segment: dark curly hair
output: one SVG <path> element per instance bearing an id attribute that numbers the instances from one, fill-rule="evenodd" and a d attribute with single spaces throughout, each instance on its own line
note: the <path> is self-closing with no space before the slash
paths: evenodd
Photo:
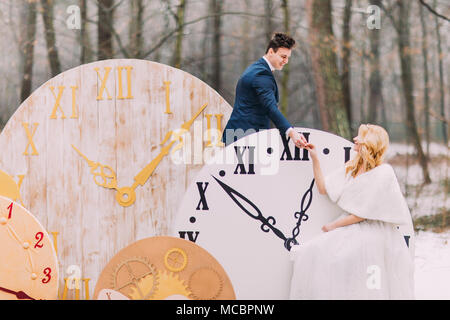
<path id="1" fill-rule="evenodd" d="M 293 48 L 295 44 L 295 40 L 291 37 L 288 35 L 284 33 L 274 33 L 267 47 L 266 52 L 267 53 L 271 47 L 276 53 L 278 49 L 278 48 L 283 47 L 288 49 L 292 49 Z"/>

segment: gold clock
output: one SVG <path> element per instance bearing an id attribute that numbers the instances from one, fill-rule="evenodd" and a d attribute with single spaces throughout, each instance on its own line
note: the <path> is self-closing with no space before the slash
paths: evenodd
<path id="1" fill-rule="evenodd" d="M 15 300 L 13 299 L 24 300 L 57 299 L 58 286 L 58 264 L 55 251 L 50 237 L 47 232 L 35 217 L 27 210 L 17 203 L 5 197 L 0 196 L 0 241 L 1 245 L 0 256 L 0 299 Z"/>
<path id="2" fill-rule="evenodd" d="M 206 300 L 228 300 L 236 298 L 232 284 L 226 272 L 220 264 L 209 252 L 190 241 L 168 236 L 159 236 L 140 240 L 119 251 L 106 266 L 99 277 L 94 294 L 97 299 L 108 300 L 122 299 L 139 300 L 160 300 L 173 299 Z"/>
<path id="3" fill-rule="evenodd" d="M 141 238 L 167 234 L 184 192 L 209 155 L 222 147 L 218 137 L 232 109 L 223 98 L 206 84 L 190 74 L 163 64 L 133 59 L 115 59 L 86 64 L 67 71 L 49 80 L 24 101 L 8 122 L 0 135 L 2 150 L 0 157 L 0 168 L 20 183 L 20 198 L 26 208 L 35 213 L 52 236 L 57 252 L 61 269 L 60 298 L 78 297 L 88 299 L 102 269 L 118 250 Z M 65 271 L 75 266 L 81 271 L 79 294 L 71 294 L 66 281 L 72 276 Z"/>

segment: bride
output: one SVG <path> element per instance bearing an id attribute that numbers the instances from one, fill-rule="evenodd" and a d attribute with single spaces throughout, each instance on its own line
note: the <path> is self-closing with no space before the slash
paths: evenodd
<path id="1" fill-rule="evenodd" d="M 387 133 L 382 127 L 368 124 L 359 126 L 358 136 L 354 138 L 354 149 L 358 154 L 343 167 L 324 178 L 315 146 L 309 143 L 306 147 L 311 155 L 315 180 L 319 193 L 325 194 L 342 209 L 346 212 L 335 221 L 321 227 L 324 233 L 309 241 L 292 249 L 291 257 L 294 262 L 290 299 L 414 299 L 413 279 L 414 265 L 405 240 L 397 229 L 397 225 L 412 224 L 409 210 L 403 197 L 394 172 L 391 166 L 383 163 L 383 157 L 389 145 L 389 138 Z"/>

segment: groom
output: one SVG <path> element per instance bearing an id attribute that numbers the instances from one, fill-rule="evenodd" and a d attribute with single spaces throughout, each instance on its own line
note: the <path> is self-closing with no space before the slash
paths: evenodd
<path id="1" fill-rule="evenodd" d="M 269 43 L 265 55 L 246 69 L 237 83 L 235 101 L 232 113 L 222 135 L 222 140 L 227 145 L 247 135 L 263 129 L 270 129 L 270 119 L 279 130 L 281 134 L 286 134 L 294 143 L 298 147 L 303 147 L 308 143 L 303 135 L 295 131 L 288 121 L 279 110 L 277 104 L 279 100 L 278 88 L 273 73 L 274 70 L 282 70 L 283 66 L 288 63 L 291 51 L 295 44 L 295 40 L 289 36 L 283 33 L 275 33 Z"/>

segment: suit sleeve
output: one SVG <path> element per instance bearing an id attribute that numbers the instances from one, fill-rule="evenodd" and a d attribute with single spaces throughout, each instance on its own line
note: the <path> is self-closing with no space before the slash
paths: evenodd
<path id="1" fill-rule="evenodd" d="M 252 85 L 256 93 L 258 100 L 264 111 L 280 131 L 285 134 L 287 129 L 291 127 L 291 125 L 278 108 L 275 96 L 274 83 L 270 76 L 266 75 L 259 75 L 254 78 Z"/>

